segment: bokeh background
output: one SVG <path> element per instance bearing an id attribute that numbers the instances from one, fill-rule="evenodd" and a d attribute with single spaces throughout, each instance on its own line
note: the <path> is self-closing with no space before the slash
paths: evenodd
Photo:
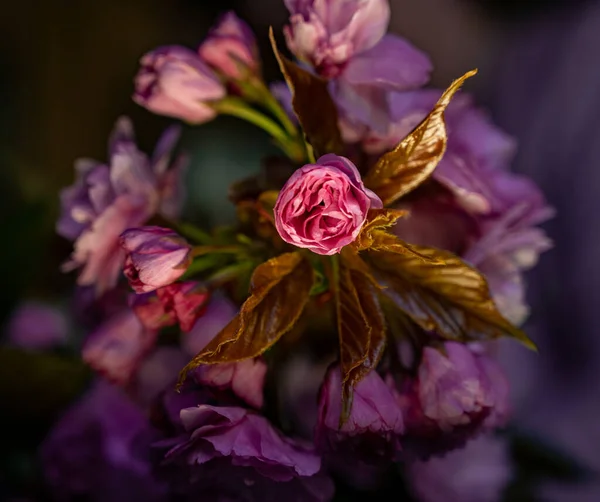
<path id="1" fill-rule="evenodd" d="M 553 453 L 526 452 L 533 470 L 556 473 L 555 480 L 546 482 L 538 500 L 569 502 L 600 502 L 600 486 L 595 477 L 600 468 L 600 170 L 600 2 L 593 0 L 392 0 L 392 31 L 405 37 L 430 54 L 436 67 L 431 84 L 442 87 L 467 70 L 477 66 L 481 72 L 467 87 L 501 127 L 518 139 L 519 149 L 513 169 L 535 179 L 559 214 L 546 228 L 556 244 L 529 277 L 532 314 L 527 327 L 541 351 L 536 355 L 514 346 L 503 353 L 513 383 L 516 424 L 525 431 L 553 440 Z M 131 102 L 132 82 L 140 55 L 156 46 L 175 44 L 196 46 L 219 13 L 234 8 L 257 32 L 268 80 L 279 78 L 267 39 L 267 26 L 282 27 L 287 17 L 282 0 L 103 0 L 99 2 L 23 0 L 5 5 L 0 20 L 0 128 L 0 296 L 0 323 L 5 324 L 14 308 L 26 299 L 44 300 L 67 310 L 74 277 L 58 271 L 71 246 L 54 234 L 59 189 L 73 182 L 73 160 L 81 156 L 105 159 L 107 136 L 116 118 L 126 114 L 133 119 L 141 148 L 148 151 L 169 120 L 153 115 Z M 1 449 L 0 501 L 10 493 L 27 493 L 35 468 L 26 455 L 40 442 L 56 414 L 77 392 L 86 374 L 84 368 L 48 367 L 3 351 L 0 359 Z M 229 219 L 233 213 L 225 195 L 229 183 L 256 170 L 258 160 L 270 147 L 264 135 L 232 119 L 219 119 L 210 125 L 185 130 L 184 145 L 192 155 L 187 213 L 205 225 Z M 49 380 L 58 372 L 63 376 L 46 396 Z M 64 375 L 72 375 L 71 384 L 65 384 Z"/>

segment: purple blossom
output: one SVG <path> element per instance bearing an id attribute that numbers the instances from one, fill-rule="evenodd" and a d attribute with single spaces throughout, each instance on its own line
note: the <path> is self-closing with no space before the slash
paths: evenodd
<path id="1" fill-rule="evenodd" d="M 143 56 L 140 62 L 141 67 L 135 79 L 135 93 L 133 97 L 134 101 L 154 113 L 180 119 L 193 124 L 199 124 L 212 120 L 218 113 L 209 105 L 225 97 L 226 89 L 214 73 L 194 51 L 180 46 L 169 46 L 156 49 Z"/>
<path id="2" fill-rule="evenodd" d="M 127 253 L 124 272 L 132 288 L 138 293 L 150 292 L 162 287 L 170 285 L 182 276 L 191 262 L 191 247 L 185 240 L 172 230 L 166 228 L 151 226 L 136 228 L 131 228 L 122 233 L 120 237 L 120 244 Z"/>
<path id="3" fill-rule="evenodd" d="M 389 22 L 390 12 L 388 0 L 284 0 L 291 15 L 289 24 L 284 30 L 288 47 L 299 59 L 313 65 L 319 73 L 329 78 L 337 76 L 347 62 L 355 55 L 366 51 L 376 45 L 385 34 Z"/>
<path id="4" fill-rule="evenodd" d="M 237 16 L 233 11 L 229 11 L 220 18 L 198 50 L 200 57 L 207 63 L 218 71 L 229 77 L 237 79 L 243 76 L 240 65 L 244 65 L 251 71 L 257 71 L 259 66 L 258 51 L 254 34 L 249 26 Z"/>
<path id="5" fill-rule="evenodd" d="M 84 286 L 95 286 L 98 295 L 115 285 L 123 265 L 124 253 L 119 247 L 119 235 L 128 228 L 142 225 L 153 215 L 160 212 L 169 217 L 176 217 L 181 206 L 180 180 L 183 163 L 179 161 L 169 168 L 169 160 L 174 146 L 179 136 L 179 129 L 169 129 L 159 141 L 151 159 L 138 150 L 135 144 L 131 122 L 126 118 L 120 118 L 116 125 L 109 143 L 109 163 L 105 164 L 85 159 L 76 162 L 77 179 L 74 185 L 61 191 L 62 214 L 57 224 L 57 232 L 66 238 L 75 241 L 75 248 L 70 260 L 62 268 L 67 271 L 82 267 L 77 284 Z"/>
<path id="6" fill-rule="evenodd" d="M 406 379 L 397 396 L 399 402 L 403 410 L 406 428 L 406 437 L 403 443 L 413 453 L 423 456 L 446 451 L 460 446 L 476 433 L 504 425 L 509 415 L 508 390 L 508 383 L 502 371 L 494 360 L 487 356 L 479 346 L 470 347 L 456 342 L 446 342 L 443 347 L 443 351 L 428 347 L 424 348 L 416 379 Z"/>
<path id="7" fill-rule="evenodd" d="M 377 45 L 370 50 L 352 59 L 339 77 L 331 82 L 330 91 L 340 111 L 342 131 L 346 134 L 346 140 L 356 141 L 356 135 L 372 134 L 388 136 L 394 122 L 394 109 L 393 96 L 402 91 L 410 91 L 420 87 L 428 82 L 432 68 L 429 58 L 402 38 L 387 34 Z"/>
<path id="8" fill-rule="evenodd" d="M 319 458 L 310 447 L 282 435 L 264 417 L 239 407 L 222 407 L 200 404 L 193 407 L 182 409 L 180 413 L 181 424 L 185 433 L 179 437 L 163 441 L 160 446 L 171 446 L 165 457 L 166 468 L 172 464 L 180 475 L 185 475 L 185 484 L 178 489 L 199 498 L 220 500 L 277 501 L 284 499 L 295 501 L 329 501 L 333 494 L 333 485 L 328 478 L 320 474 L 321 463 Z"/>
<path id="9" fill-rule="evenodd" d="M 136 370 L 146 355 L 154 346 L 158 332 L 144 327 L 133 312 L 128 309 L 111 317 L 97 328 L 85 341 L 82 351 L 82 358 L 87 364 L 113 382 L 120 384 L 127 384 L 132 378 Z"/>
<path id="10" fill-rule="evenodd" d="M 466 447 L 449 453 L 442 458 L 433 458 L 426 461 L 418 461 L 407 464 L 407 477 L 414 493 L 421 502 L 501 502 L 504 489 L 511 479 L 512 469 L 507 443 L 502 439 L 489 436 L 482 436 L 469 442 Z"/>
<path id="11" fill-rule="evenodd" d="M 83 497 L 94 502 L 107 502 L 117 500 L 167 501 L 166 490 L 152 475 L 148 454 L 152 438 L 151 428 L 142 411 L 118 389 L 98 380 L 87 394 L 67 411 L 49 433 L 39 450 L 44 475 L 56 500 L 78 500 Z"/>
<path id="12" fill-rule="evenodd" d="M 5 333 L 8 342 L 22 348 L 34 350 L 46 350 L 66 344 L 68 335 L 68 324 L 65 315 L 59 310 L 49 305 L 28 300 L 16 308 L 8 322 Z"/>
<path id="13" fill-rule="evenodd" d="M 339 367 L 335 366 L 328 371 L 320 393 L 319 404 L 319 417 L 315 431 L 315 439 L 317 446 L 324 456 L 327 466 L 335 472 L 339 473 L 351 484 L 364 489 L 376 486 L 386 469 L 397 456 L 400 446 L 399 440 L 404 431 L 402 411 L 391 390 L 376 372 L 372 371 L 355 386 L 352 407 L 349 418 L 340 429 L 339 424 L 341 413 L 342 397 L 341 393 L 342 383 Z"/>

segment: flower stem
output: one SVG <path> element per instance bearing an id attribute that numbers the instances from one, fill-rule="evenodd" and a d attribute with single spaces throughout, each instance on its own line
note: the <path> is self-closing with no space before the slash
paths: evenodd
<path id="1" fill-rule="evenodd" d="M 236 98 L 226 98 L 212 105 L 216 111 L 222 114 L 236 117 L 249 122 L 264 130 L 274 138 L 276 144 L 289 156 L 294 160 L 298 160 L 301 155 L 301 149 L 296 136 L 291 136 L 278 124 L 270 118 L 262 113 L 251 107 L 247 103 L 240 99 Z"/>

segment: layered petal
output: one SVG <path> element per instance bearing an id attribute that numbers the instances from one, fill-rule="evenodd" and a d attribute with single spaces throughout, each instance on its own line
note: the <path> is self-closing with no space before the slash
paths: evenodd
<path id="1" fill-rule="evenodd" d="M 206 39 L 200 46 L 198 51 L 201 58 L 213 68 L 231 78 L 242 78 L 245 69 L 254 72 L 258 70 L 259 65 L 257 44 L 251 28 L 231 11 L 224 14 L 210 32 Z"/>
<path id="2" fill-rule="evenodd" d="M 149 292 L 173 283 L 184 274 L 191 261 L 191 246 L 182 238 L 172 230 L 159 227 L 148 226 L 139 228 L 132 228 L 122 233 L 120 237 L 120 244 L 127 254 L 125 262 L 125 274 L 134 290 L 139 293 Z"/>
<path id="3" fill-rule="evenodd" d="M 140 62 L 141 67 L 135 79 L 135 85 L 136 89 L 133 98 L 137 103 L 154 113 L 172 117 L 196 124 L 207 122 L 216 116 L 216 112 L 209 104 L 223 98 L 226 93 L 225 88 L 214 73 L 202 60 L 196 53 L 184 47 L 176 46 L 168 46 L 159 48 L 143 56 Z"/>
<path id="4" fill-rule="evenodd" d="M 381 200 L 372 192 L 364 187 L 358 170 L 348 159 L 331 154 L 323 156 L 313 165 L 307 165 L 297 170 L 291 177 L 281 191 L 274 208 L 276 228 L 284 241 L 299 247 L 307 248 L 318 254 L 331 255 L 339 252 L 343 247 L 356 239 L 366 219 L 368 209 L 382 207 Z"/>

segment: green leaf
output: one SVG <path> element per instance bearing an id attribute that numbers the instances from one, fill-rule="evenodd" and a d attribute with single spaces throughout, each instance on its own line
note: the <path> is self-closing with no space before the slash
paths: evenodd
<path id="1" fill-rule="evenodd" d="M 452 98 L 466 80 L 476 74 L 478 70 L 472 70 L 453 82 L 440 98 L 431 113 L 393 150 L 384 154 L 370 170 L 365 178 L 365 185 L 375 191 L 385 204 L 389 205 L 417 187 L 431 175 L 444 155 L 447 142 L 447 134 L 444 119 L 444 113 Z"/>
<path id="2" fill-rule="evenodd" d="M 376 278 L 383 287 L 382 292 L 424 329 L 430 331 L 435 331 L 444 338 L 462 342 L 489 340 L 505 336 L 515 338 L 530 348 L 535 350 L 535 345 L 523 332 L 513 325 L 500 314 L 491 297 L 486 280 L 479 272 L 451 253 L 441 250 L 412 245 L 411 247 L 417 254 L 411 254 L 371 250 L 367 252 Z"/>
<path id="3" fill-rule="evenodd" d="M 327 81 L 303 69 L 282 55 L 279 51 L 271 27 L 270 34 L 271 44 L 281 70 L 293 96 L 292 105 L 308 141 L 313 148 L 317 157 L 329 153 L 341 154 L 343 150 L 343 144 L 338 125 L 338 115 L 337 108 L 329 93 Z"/>
<path id="4" fill-rule="evenodd" d="M 344 248 L 341 253 L 339 268 L 336 274 L 337 283 L 335 287 L 336 299 L 335 303 L 337 325 L 340 347 L 340 362 L 342 374 L 342 396 L 343 402 L 340 426 L 347 420 L 351 410 L 354 386 L 372 370 L 377 366 L 385 348 L 386 336 L 386 326 L 384 316 L 378 300 L 379 290 L 370 276 L 366 273 L 368 269 L 357 253 L 350 248 Z"/>
<path id="5" fill-rule="evenodd" d="M 310 291 L 313 285 L 313 270 L 311 265 L 299 251 L 278 256 L 258 266 L 252 276 L 249 296 L 242 306 L 240 312 L 183 370 L 180 376 L 180 383 L 184 381 L 186 373 L 202 364 L 209 364 L 233 362 L 255 357 L 263 353 L 279 340 L 279 338 L 291 329 L 300 317 L 309 299 Z"/>

